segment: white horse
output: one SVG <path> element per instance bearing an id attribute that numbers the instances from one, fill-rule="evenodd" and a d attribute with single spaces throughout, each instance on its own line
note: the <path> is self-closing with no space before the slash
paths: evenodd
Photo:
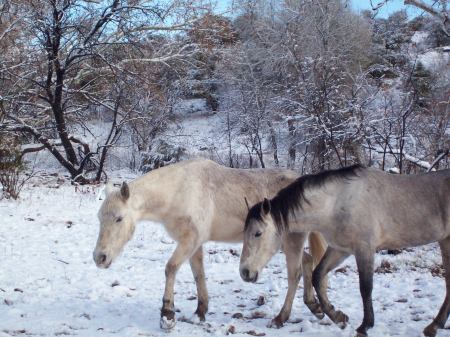
<path id="1" fill-rule="evenodd" d="M 447 291 L 444 302 L 435 319 L 423 331 L 426 337 L 434 337 L 439 328 L 443 328 L 450 312 L 450 170 L 408 176 L 387 174 L 379 170 L 354 166 L 301 177 L 292 184 L 281 190 L 274 198 L 258 203 L 250 209 L 246 220 L 243 251 L 241 257 L 240 269 L 242 278 L 247 281 L 256 281 L 258 274 L 274 253 L 281 243 L 281 237 L 287 233 L 298 233 L 312 231 L 321 231 L 329 245 L 325 254 L 313 274 L 313 284 L 317 292 L 323 311 L 335 322 L 345 326 L 348 318 L 343 312 L 335 310 L 327 298 L 326 291 L 321 285 L 323 278 L 350 255 L 355 255 L 359 276 L 361 297 L 363 301 L 364 315 L 362 323 L 357 330 L 359 336 L 367 336 L 367 330 L 374 326 L 374 316 L 372 304 L 372 293 L 375 252 L 380 249 L 395 249 L 426 244 L 437 241 L 441 249 Z M 303 247 L 303 242 L 299 241 L 299 246 Z"/>
<path id="2" fill-rule="evenodd" d="M 107 191 L 107 195 L 99 211 L 100 231 L 93 257 L 98 267 L 107 269 L 133 235 L 136 223 L 141 220 L 149 220 L 162 223 L 168 233 L 178 243 L 165 268 L 166 280 L 160 324 L 163 329 L 171 329 L 175 324 L 174 301 L 173 293 L 175 276 L 181 264 L 189 259 L 197 288 L 198 302 L 196 314 L 204 321 L 208 306 L 208 298 L 203 263 L 202 244 L 208 241 L 239 242 L 243 241 L 243 230 L 247 208 L 244 200 L 254 203 L 266 196 L 273 196 L 280 189 L 297 179 L 297 174 L 291 171 L 276 169 L 232 169 L 221 166 L 209 160 L 189 160 L 152 171 L 128 184 L 124 183 L 120 189 Z M 304 269 L 304 301 L 313 313 L 320 317 L 324 317 L 315 299 L 312 284 L 312 265 L 314 261 L 319 261 L 327 247 L 319 233 L 311 233 L 309 240 L 312 257 L 306 254 L 301 261 L 305 234 L 286 235 L 283 240 L 283 249 L 286 255 L 288 271 L 288 290 L 285 302 L 278 316 L 273 319 L 272 324 L 279 327 L 288 319 L 299 280 L 302 274 L 302 262 Z"/>

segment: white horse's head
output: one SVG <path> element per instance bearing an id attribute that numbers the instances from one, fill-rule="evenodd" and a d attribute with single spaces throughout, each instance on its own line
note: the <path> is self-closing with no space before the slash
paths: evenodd
<path id="1" fill-rule="evenodd" d="M 278 232 L 270 212 L 271 207 L 269 199 L 264 199 L 264 201 L 255 205 L 249 210 L 245 224 L 244 235 L 243 249 L 240 261 L 240 274 L 243 280 L 247 282 L 256 282 L 261 269 L 267 264 L 270 259 L 281 247 L 281 238 Z"/>
<path id="2" fill-rule="evenodd" d="M 100 222 L 100 230 L 96 246 L 93 254 L 93 258 L 96 264 L 100 268 L 108 268 L 114 260 L 120 253 L 127 242 L 132 238 L 135 228 L 135 215 L 133 209 L 130 204 L 130 190 L 128 185 L 124 182 L 120 189 L 115 189 L 111 186 L 106 186 L 106 198 L 103 202 L 98 213 L 98 217 Z"/>

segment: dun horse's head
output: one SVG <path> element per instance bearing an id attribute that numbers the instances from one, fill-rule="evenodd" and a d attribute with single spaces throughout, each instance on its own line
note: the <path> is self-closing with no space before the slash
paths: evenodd
<path id="1" fill-rule="evenodd" d="M 243 280 L 247 282 L 256 282 L 261 269 L 265 266 L 273 255 L 280 249 L 281 243 L 281 238 L 272 219 L 270 202 L 267 198 L 263 201 L 253 206 L 249 211 L 246 220 L 244 232 L 244 236 L 243 249 L 240 261 L 240 274 Z"/>
<path id="2" fill-rule="evenodd" d="M 107 186 L 106 191 L 106 198 L 102 204 L 98 213 L 98 217 L 100 222 L 100 230 L 96 246 L 93 254 L 93 258 L 96 264 L 100 268 L 108 268 L 116 257 L 118 256 L 127 242 L 132 238 L 135 228 L 135 221 L 133 209 L 130 205 L 130 193 L 129 186 L 124 182 L 119 190 Z"/>

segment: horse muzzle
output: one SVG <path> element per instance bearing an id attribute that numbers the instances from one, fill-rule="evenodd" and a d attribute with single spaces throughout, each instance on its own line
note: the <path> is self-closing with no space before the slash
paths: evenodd
<path id="1" fill-rule="evenodd" d="M 102 252 L 98 253 L 94 252 L 93 255 L 93 257 L 94 261 L 98 268 L 108 269 L 112 262 L 112 259 L 107 257 L 109 256 Z"/>
<path id="2" fill-rule="evenodd" d="M 256 283 L 256 282 L 258 278 L 258 272 L 252 272 L 247 268 L 242 268 L 240 271 L 241 278 L 245 281 L 248 282 Z"/>

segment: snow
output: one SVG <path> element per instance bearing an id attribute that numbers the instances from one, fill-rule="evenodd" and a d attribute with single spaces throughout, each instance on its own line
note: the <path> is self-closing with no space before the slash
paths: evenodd
<path id="1" fill-rule="evenodd" d="M 286 336 L 293 333 L 306 337 L 353 336 L 362 318 L 362 308 L 355 264 L 353 258 L 344 262 L 337 271 L 330 273 L 329 297 L 337 308 L 343 309 L 350 317 L 349 326 L 342 331 L 328 319 L 320 321 L 313 316 L 302 302 L 302 287 L 298 291 L 290 322 L 278 330 L 265 327 L 278 312 L 284 300 L 287 284 L 284 257 L 278 253 L 263 271 L 261 280 L 256 284 L 245 283 L 240 279 L 238 270 L 239 258 L 229 250 L 241 251 L 241 244 L 207 243 L 205 249 L 205 267 L 210 298 L 209 312 L 206 323 L 191 322 L 191 318 L 196 306 L 194 281 L 188 264 L 184 264 L 177 275 L 175 301 L 178 323 L 169 335 L 159 329 L 159 313 L 164 286 L 164 266 L 175 246 L 160 224 L 146 222 L 139 224 L 133 239 L 125 248 L 123 253 L 108 270 L 97 269 L 92 260 L 92 252 L 98 235 L 98 221 L 95 215 L 100 205 L 99 196 L 101 187 L 74 187 L 55 176 L 36 181 L 25 188 L 19 201 L 0 200 L 0 336 L 22 335 L 35 336 L 56 336 L 67 335 L 91 337 L 96 336 L 224 336 L 233 325 L 237 336 L 248 336 L 246 332 L 264 333 L 268 336 Z M 440 255 L 436 244 L 405 251 L 397 256 L 377 254 L 376 267 L 383 263 L 385 273 L 376 273 L 373 296 L 376 324 L 369 334 L 373 337 L 400 336 L 418 336 L 438 311 L 444 296 L 444 281 L 439 275 Z M 256 303 L 260 295 L 265 295 L 265 304 L 259 307 Z M 450 330 L 440 330 L 437 336 L 450 336 Z M 243 318 L 232 318 L 233 313 L 242 313 Z M 256 315 L 264 318 L 250 318 Z"/>
<path id="2" fill-rule="evenodd" d="M 211 113 L 210 108 L 208 106 L 206 99 L 202 98 L 195 98 L 193 99 L 184 99 L 179 101 L 174 104 L 173 110 L 174 114 L 181 116 L 193 114 L 202 115 L 206 115 Z"/>
<path id="3" fill-rule="evenodd" d="M 443 48 L 434 48 L 436 49 L 431 49 L 427 51 L 422 54 L 418 55 L 418 59 L 424 66 L 426 68 L 435 72 L 443 72 L 449 69 L 450 65 L 450 56 L 448 52 L 445 52 Z"/>
<path id="4" fill-rule="evenodd" d="M 208 116 L 191 116 L 184 118 L 169 128 L 161 138 L 167 140 L 172 145 L 182 147 L 186 149 L 189 157 L 199 157 L 212 158 L 221 163 L 226 163 L 228 159 L 228 149 L 225 119 L 225 114 L 220 113 Z M 233 153 L 238 153 L 245 156 L 247 152 L 243 143 L 244 141 L 242 136 L 238 135 L 233 131 L 231 142 L 232 144 Z"/>
<path id="5" fill-rule="evenodd" d="M 169 139 L 173 144 L 184 147 L 194 155 L 196 151 L 201 151 L 206 148 L 209 149 L 217 145 L 217 141 L 220 140 L 218 125 L 220 125 L 220 117 L 216 114 L 211 116 L 205 116 L 201 117 L 195 116 L 184 118 L 177 124 L 172 126 L 164 137 L 165 139 Z M 217 146 L 222 146 L 222 141 L 221 143 Z"/>
<path id="6" fill-rule="evenodd" d="M 429 33 L 425 31 L 416 31 L 411 38 L 411 42 L 415 44 L 419 44 L 424 42 L 427 38 L 429 35 Z"/>

